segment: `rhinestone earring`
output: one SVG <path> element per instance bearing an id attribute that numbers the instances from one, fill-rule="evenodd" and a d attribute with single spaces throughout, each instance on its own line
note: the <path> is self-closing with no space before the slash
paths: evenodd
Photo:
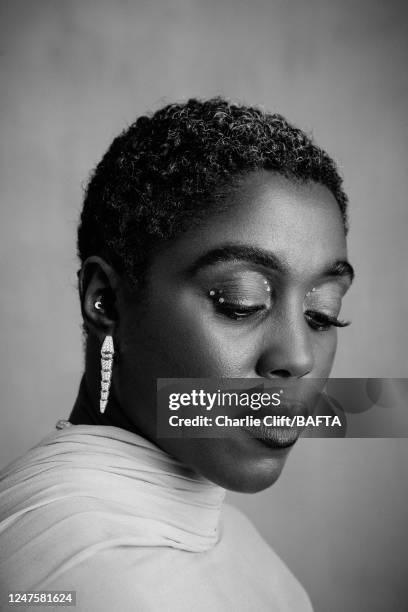
<path id="1" fill-rule="evenodd" d="M 111 335 L 107 335 L 104 340 L 101 349 L 101 380 L 100 403 L 100 412 L 104 414 L 108 401 L 109 393 L 111 382 L 114 350 L 113 339 Z"/>

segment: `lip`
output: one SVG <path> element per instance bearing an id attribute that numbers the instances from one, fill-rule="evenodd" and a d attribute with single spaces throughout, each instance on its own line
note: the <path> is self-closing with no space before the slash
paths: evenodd
<path id="1" fill-rule="evenodd" d="M 284 427 L 273 427 L 262 424 L 259 426 L 244 426 L 243 429 L 249 433 L 251 437 L 256 439 L 272 448 L 278 449 L 289 448 L 293 446 L 300 436 L 300 432 L 298 428 Z"/>
<path id="2" fill-rule="evenodd" d="M 307 416 L 308 412 L 306 404 L 298 401 L 290 401 L 273 408 L 273 410 L 265 412 L 261 409 L 256 416 L 262 420 L 260 425 L 253 425 L 243 426 L 243 429 L 250 434 L 250 436 L 256 439 L 270 447 L 276 449 L 290 448 L 294 445 L 300 436 L 303 428 L 295 426 L 293 427 L 285 425 L 279 426 L 268 426 L 263 423 L 263 418 L 266 414 L 273 415 L 277 417 L 282 417 Z"/>

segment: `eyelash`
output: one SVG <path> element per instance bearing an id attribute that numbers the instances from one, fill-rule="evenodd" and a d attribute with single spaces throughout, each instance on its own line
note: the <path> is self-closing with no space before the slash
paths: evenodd
<path id="1" fill-rule="evenodd" d="M 351 324 L 350 322 L 340 320 L 334 317 L 315 311 L 309 310 L 304 313 L 309 326 L 316 331 L 326 331 L 333 327 L 343 328 Z M 246 319 L 265 310 L 265 305 L 246 307 L 235 304 L 225 302 L 222 304 L 216 303 L 215 306 L 217 311 L 231 319 L 236 320 L 236 321 Z"/>
<path id="2" fill-rule="evenodd" d="M 215 305 L 216 310 L 222 314 L 234 320 L 238 320 L 245 319 L 252 315 L 259 313 L 264 310 L 265 310 L 265 306 L 261 305 L 249 306 L 240 306 L 237 304 L 225 302 L 222 304 L 216 302 Z"/>
<path id="3" fill-rule="evenodd" d="M 335 317 L 318 312 L 309 310 L 304 313 L 306 319 L 308 323 L 311 328 L 317 331 L 326 331 L 333 327 L 342 328 L 351 325 L 349 321 L 340 320 Z"/>

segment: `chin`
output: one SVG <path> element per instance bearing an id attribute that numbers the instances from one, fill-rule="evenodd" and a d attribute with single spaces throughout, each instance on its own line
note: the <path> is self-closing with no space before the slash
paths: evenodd
<path id="1" fill-rule="evenodd" d="M 249 444 L 243 446 L 230 440 L 213 440 L 205 440 L 204 448 L 197 449 L 192 464 L 195 471 L 212 482 L 228 490 L 245 493 L 254 493 L 259 492 L 273 485 L 280 476 L 289 452 L 288 448 L 271 449 L 259 440 L 251 439 Z"/>

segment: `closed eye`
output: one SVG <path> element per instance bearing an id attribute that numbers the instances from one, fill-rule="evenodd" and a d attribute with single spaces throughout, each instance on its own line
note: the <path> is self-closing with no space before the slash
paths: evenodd
<path id="1" fill-rule="evenodd" d="M 235 303 L 230 303 L 226 302 L 222 303 L 216 302 L 215 307 L 216 311 L 228 317 L 235 320 L 242 320 L 259 313 L 265 310 L 266 306 L 262 304 L 257 305 L 245 306 Z"/>
<path id="2" fill-rule="evenodd" d="M 324 313 L 310 310 L 304 312 L 306 320 L 311 328 L 317 331 L 326 331 L 333 327 L 343 328 L 351 324 L 349 321 L 343 321 L 338 319 L 337 317 L 328 315 Z"/>

